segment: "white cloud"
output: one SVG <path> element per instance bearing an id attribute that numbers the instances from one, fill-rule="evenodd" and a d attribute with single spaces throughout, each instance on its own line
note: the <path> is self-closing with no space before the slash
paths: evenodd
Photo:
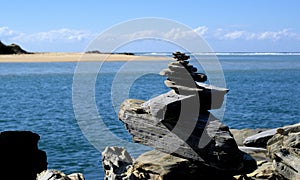
<path id="1" fill-rule="evenodd" d="M 211 37 L 215 39 L 224 40 L 234 40 L 238 39 L 243 40 L 259 40 L 257 41 L 266 40 L 270 40 L 275 41 L 283 39 L 289 39 L 300 40 L 300 34 L 295 33 L 291 31 L 288 29 L 284 29 L 277 31 L 271 31 L 257 32 L 253 32 L 245 30 L 231 30 L 233 31 L 226 30 L 219 28 L 213 32 Z"/>
<path id="2" fill-rule="evenodd" d="M 6 36 L 12 36 L 18 34 L 18 33 L 12 30 L 11 30 L 7 27 L 0 27 L 0 35 L 1 37 Z"/>
<path id="3" fill-rule="evenodd" d="M 238 29 L 234 29 L 233 27 L 225 28 L 217 28 L 213 29 L 205 26 L 200 26 L 194 29 L 185 29 L 175 28 L 165 31 L 153 30 L 149 30 L 137 32 L 129 34 L 108 34 L 107 41 L 110 42 L 114 41 L 117 38 L 135 39 L 147 37 L 155 37 L 160 38 L 167 39 L 171 41 L 178 40 L 185 40 L 189 41 L 199 35 L 203 37 L 207 40 L 212 42 L 216 40 L 228 41 L 235 40 L 241 40 L 255 42 L 263 42 L 285 40 L 291 40 L 295 42 L 300 41 L 300 33 L 297 33 L 287 28 L 276 31 L 250 31 L 246 29 L 241 29 L 241 27 L 234 27 Z M 35 49 L 39 45 L 51 46 L 62 49 L 64 45 L 71 43 L 81 48 L 76 49 L 82 49 L 91 41 L 96 38 L 96 34 L 85 30 L 81 30 L 64 28 L 35 33 L 28 34 L 17 31 L 4 26 L 5 27 L 0 27 L 0 40 L 3 40 L 7 43 L 17 43 L 24 44 L 30 47 L 34 47 L 34 51 L 35 50 L 41 50 L 39 49 Z M 121 33 L 120 31 L 115 33 Z"/>
<path id="4" fill-rule="evenodd" d="M 202 36 L 204 36 L 208 31 L 208 27 L 204 26 L 200 26 L 197 28 L 193 30 Z"/>
<path id="5" fill-rule="evenodd" d="M 33 51 L 62 51 L 66 50 L 71 51 L 80 51 L 86 47 L 88 43 L 96 37 L 96 35 L 88 31 L 84 30 L 71 29 L 65 28 L 46 31 L 42 32 L 33 33 L 27 34 L 29 33 L 24 33 L 11 29 L 7 27 L 0 27 L 0 40 L 7 44 L 14 43 L 20 44 L 22 46 L 26 49 Z M 69 44 L 72 43 L 72 46 Z"/>
<path id="6" fill-rule="evenodd" d="M 8 39 L 18 37 L 23 35 L 23 34 L 17 31 L 13 30 L 12 30 L 9 28 L 5 26 L 4 27 L 0 27 L 0 40 L 10 40 Z"/>
<path id="7" fill-rule="evenodd" d="M 234 40 L 238 39 L 245 40 L 271 40 L 276 41 L 282 39 L 293 39 L 300 40 L 300 34 L 293 32 L 289 29 L 284 29 L 277 31 L 273 31 L 255 32 L 244 30 L 227 30 L 223 28 L 211 29 L 205 26 L 200 26 L 192 30 L 183 30 L 178 28 L 174 28 L 166 32 L 163 32 L 152 30 L 136 32 L 131 34 L 127 34 L 119 35 L 118 36 L 128 37 L 128 36 L 132 39 L 147 37 L 159 37 L 168 39 L 172 40 L 185 39 L 191 39 L 198 35 L 198 34 L 205 38 L 223 40 Z M 85 30 L 80 30 L 64 28 L 42 32 L 27 34 L 12 30 L 7 27 L 0 27 L 0 40 L 3 39 L 14 41 L 25 42 L 35 42 L 39 41 L 44 42 L 73 42 L 87 40 L 91 41 L 97 35 Z M 116 36 L 114 33 L 112 36 Z"/>
<path id="8" fill-rule="evenodd" d="M 205 34 L 208 28 L 200 27 L 194 30 L 190 30 L 178 28 L 173 28 L 167 31 L 155 30 L 145 30 L 127 34 L 122 34 L 122 32 L 116 32 L 119 34 L 113 33 L 105 33 L 105 38 L 101 38 L 110 41 L 111 41 L 117 38 L 119 39 L 134 40 L 142 38 L 149 38 L 166 39 L 171 41 L 176 40 L 188 40 L 196 37 L 197 36 Z"/>
<path id="9" fill-rule="evenodd" d="M 265 32 L 258 34 L 257 39 L 262 40 L 266 39 L 277 40 L 285 38 L 292 38 L 298 35 L 294 34 L 296 33 L 291 32 L 287 29 L 285 29 L 275 32 L 273 31 Z"/>
<path id="10" fill-rule="evenodd" d="M 245 31 L 234 31 L 232 32 L 231 32 L 224 34 L 224 38 L 227 39 L 236 39 L 240 38 L 245 35 Z"/>
<path id="11" fill-rule="evenodd" d="M 41 32 L 29 34 L 22 33 L 18 31 L 12 30 L 7 27 L 0 27 L 0 40 L 5 39 L 3 40 L 9 41 L 16 42 L 14 41 L 21 42 L 38 42 L 36 41 L 51 42 L 60 41 L 60 42 L 64 41 L 68 42 L 68 41 L 72 42 L 75 41 L 90 40 L 95 37 L 95 34 L 90 33 L 89 31 L 81 30 L 69 29 L 65 28 L 43 32 Z"/>
<path id="12" fill-rule="evenodd" d="M 129 36 L 130 39 L 136 39 L 146 37 L 161 36 L 161 32 L 156 31 L 152 30 L 148 30 L 144 31 L 139 31 L 128 35 L 128 34 L 123 35 L 126 39 Z M 111 35 L 116 37 L 119 35 L 113 34 Z"/>
<path id="13" fill-rule="evenodd" d="M 94 35 L 87 31 L 81 30 L 76 30 L 64 28 L 62 29 L 52 30 L 44 32 L 35 33 L 26 35 L 26 34 L 21 35 L 23 36 L 17 36 L 12 39 L 15 40 L 25 42 L 34 42 L 38 41 L 49 42 L 53 42 L 57 41 L 62 42 L 73 42 L 85 40 L 89 40 L 95 36 L 96 35 Z"/>
<path id="14" fill-rule="evenodd" d="M 191 37 L 195 36 L 195 32 L 193 31 L 189 31 L 183 30 L 179 28 L 174 28 L 169 31 L 170 32 L 165 32 L 163 35 L 164 38 L 171 40 L 176 40 L 188 38 L 193 38 Z"/>

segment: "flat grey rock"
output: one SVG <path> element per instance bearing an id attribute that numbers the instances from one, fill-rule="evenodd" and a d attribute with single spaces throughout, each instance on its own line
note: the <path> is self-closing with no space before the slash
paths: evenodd
<path id="1" fill-rule="evenodd" d="M 245 146 L 254 147 L 260 147 L 265 148 L 269 139 L 270 139 L 274 136 L 273 135 L 277 133 L 277 129 L 269 129 L 271 130 L 266 130 L 261 132 L 257 134 L 255 134 L 246 138 L 243 143 Z"/>

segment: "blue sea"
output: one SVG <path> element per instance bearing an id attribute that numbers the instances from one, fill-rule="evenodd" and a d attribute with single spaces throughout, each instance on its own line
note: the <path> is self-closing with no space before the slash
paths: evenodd
<path id="1" fill-rule="evenodd" d="M 78 63 L 0 63 L 0 131 L 13 130 L 28 130 L 38 133 L 41 137 L 38 147 L 46 152 L 48 157 L 48 168 L 61 170 L 66 173 L 82 172 L 87 180 L 94 180 L 103 179 L 103 171 L 101 165 L 101 152 L 106 145 L 125 146 L 135 157 L 150 148 L 131 143 L 131 137 L 118 119 L 117 114 L 120 103 L 127 98 L 148 99 L 168 91 L 163 82 L 165 78 L 158 75 L 159 70 L 167 67 L 168 61 L 150 61 L 152 62 L 135 63 L 131 64 L 123 62 L 106 62 L 100 65 L 96 62 L 94 67 L 99 67 L 98 73 L 79 72 Z M 225 111 L 222 121 L 231 128 L 273 128 L 300 122 L 300 54 L 286 53 L 269 54 L 243 53 L 219 53 L 217 55 L 223 75 L 225 81 L 221 83 L 230 90 L 226 97 L 226 103 L 223 107 Z M 95 106 L 96 112 L 91 112 L 89 107 L 83 107 L 82 116 L 74 112 L 76 96 L 74 88 L 79 88 L 90 93 Z M 195 59 L 190 62 L 196 65 L 200 71 L 205 69 Z M 74 77 L 78 77 L 84 83 L 74 86 Z M 89 96 L 80 98 L 84 101 L 89 99 Z M 150 53 L 150 55 L 162 55 L 155 53 Z M 75 117 L 81 117 L 80 121 Z"/>

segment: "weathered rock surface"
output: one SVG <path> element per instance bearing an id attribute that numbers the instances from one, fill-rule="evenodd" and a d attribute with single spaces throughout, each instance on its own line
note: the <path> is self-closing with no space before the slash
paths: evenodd
<path id="1" fill-rule="evenodd" d="M 226 172 L 215 169 L 205 165 L 201 163 L 199 163 L 175 156 L 161 152 L 156 150 L 152 150 L 145 153 L 139 156 L 136 160 L 123 166 L 116 166 L 111 163 L 107 164 L 110 168 L 108 169 L 115 169 L 113 170 L 119 174 L 111 173 L 106 174 L 105 179 L 110 180 L 120 179 L 125 180 L 136 180 L 140 179 L 147 180 L 155 180 L 159 179 L 163 180 L 186 179 L 192 180 L 203 179 L 233 179 L 232 175 L 228 174 Z M 122 156 L 120 152 L 125 150 L 120 148 L 121 151 L 111 151 L 109 157 L 118 157 Z M 118 147 L 107 147 L 103 154 L 105 155 L 108 149 L 114 149 Z M 123 158 L 119 159 L 116 161 L 118 162 Z M 117 159 L 113 158 L 113 162 Z"/>
<path id="2" fill-rule="evenodd" d="M 141 155 L 135 160 L 133 166 L 133 170 L 135 173 L 148 179 L 162 179 L 166 180 L 183 179 L 195 180 L 202 179 L 233 179 L 233 177 L 225 172 L 212 168 L 201 163 L 197 164 L 197 162 L 189 160 L 168 154 L 156 150 L 152 150 Z"/>
<path id="3" fill-rule="evenodd" d="M 36 174 L 41 172 L 47 169 L 47 160 L 46 153 L 43 151 L 38 149 L 38 142 L 40 138 L 39 135 L 29 131 L 5 131 L 0 133 L 0 169 L 1 179 L 17 179 L 36 180 Z"/>
<path id="4" fill-rule="evenodd" d="M 256 179 L 277 179 L 278 177 L 279 176 L 274 173 L 274 167 L 273 167 L 271 162 L 267 161 L 258 161 L 258 166 L 257 170 L 256 170 L 250 174 L 246 175 L 249 177 Z"/>
<path id="5" fill-rule="evenodd" d="M 280 180 L 284 179 L 280 174 L 276 173 L 272 164 L 272 162 L 266 161 L 258 161 L 257 163 L 258 167 L 255 171 L 249 174 L 245 175 L 239 175 L 234 177 L 238 180 L 261 180 L 265 179 L 272 180 Z"/>
<path id="6" fill-rule="evenodd" d="M 79 173 L 73 173 L 69 175 L 67 175 L 64 173 L 60 171 L 56 170 L 44 170 L 44 171 L 38 174 L 36 180 L 84 180 L 84 178 L 83 174 Z"/>
<path id="7" fill-rule="evenodd" d="M 282 128 L 280 128 L 276 131 L 279 132 L 276 134 L 268 141 L 267 146 L 268 154 L 271 159 L 273 159 L 273 165 L 277 173 L 282 175 L 284 178 L 289 179 L 300 179 L 300 123 L 291 126 L 287 126 Z"/>
<path id="8" fill-rule="evenodd" d="M 174 129 L 174 124 L 171 122 L 165 122 L 148 114 L 145 110 L 140 107 L 143 101 L 130 99 L 123 102 L 123 103 L 119 112 L 119 117 L 125 124 L 132 136 L 134 141 L 140 143 L 153 147 L 163 152 L 176 155 L 176 156 L 202 162 L 217 169 L 230 171 L 232 174 L 241 173 L 245 173 L 252 172 L 256 167 L 255 159 L 239 150 L 227 126 L 223 125 L 220 121 L 210 114 L 201 116 L 197 121 L 184 121 L 184 123 L 176 125 L 176 129 Z M 195 127 L 190 130 L 189 127 Z"/>
<path id="9" fill-rule="evenodd" d="M 105 179 L 107 180 L 124 179 L 128 179 L 129 177 L 126 173 L 128 169 L 132 167 L 133 160 L 129 154 L 124 148 L 120 147 L 106 147 L 104 151 L 102 153 L 102 163 L 104 170 Z"/>
<path id="10" fill-rule="evenodd" d="M 270 133 L 276 133 L 267 141 L 267 151 L 263 148 L 251 147 L 238 147 L 242 150 L 248 153 L 258 161 L 258 168 L 253 172 L 249 174 L 245 175 L 235 176 L 236 179 L 244 180 L 253 179 L 267 179 L 271 180 L 294 179 L 300 179 L 300 174 L 299 176 L 300 168 L 300 131 L 300 123 L 296 124 L 273 129 Z M 254 137 L 261 137 L 260 132 L 258 136 L 251 136 L 251 140 Z M 267 131 L 267 133 L 262 133 L 262 135 L 266 134 L 267 137 L 270 132 L 271 131 Z M 239 135 L 238 131 L 234 132 L 234 130 L 232 131 L 236 134 L 235 137 Z M 257 146 L 254 142 L 252 145 Z M 256 142 L 261 144 L 261 141 Z"/>

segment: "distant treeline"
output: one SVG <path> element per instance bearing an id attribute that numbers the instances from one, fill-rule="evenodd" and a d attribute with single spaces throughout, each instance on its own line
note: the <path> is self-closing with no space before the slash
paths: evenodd
<path id="1" fill-rule="evenodd" d="M 102 54 L 114 54 L 129 55 L 136 55 L 134 53 L 126 52 L 115 53 L 114 51 L 114 53 L 110 52 L 102 52 L 97 50 L 93 50 L 91 51 L 86 51 L 86 53 Z"/>

